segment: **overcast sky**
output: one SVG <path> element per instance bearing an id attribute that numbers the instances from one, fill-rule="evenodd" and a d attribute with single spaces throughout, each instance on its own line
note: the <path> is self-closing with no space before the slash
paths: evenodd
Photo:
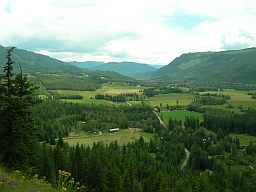
<path id="1" fill-rule="evenodd" d="M 167 64 L 182 53 L 202 51 L 215 51 L 246 48 L 256 46 L 256 0 L 250 0 L 131 0 L 13 0 L 0 0 L 0 20 L 1 24 L 0 33 L 0 44 L 4 46 L 15 46 L 21 48 L 44 54 L 66 61 L 85 61 L 89 60 L 98 61 L 130 61 L 154 64 Z"/>

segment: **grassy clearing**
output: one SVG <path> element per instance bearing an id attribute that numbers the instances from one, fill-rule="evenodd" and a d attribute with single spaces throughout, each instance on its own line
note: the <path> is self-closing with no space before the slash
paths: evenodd
<path id="1" fill-rule="evenodd" d="M 0 191 L 3 192 L 23 192 L 32 191 L 30 192 L 38 191 L 57 192 L 57 190 L 52 188 L 49 184 L 47 184 L 44 180 L 36 178 L 35 176 L 30 176 L 33 178 L 29 178 L 26 176 L 22 175 L 19 171 L 15 172 L 11 172 L 7 171 L 0 167 Z"/>
<path id="2" fill-rule="evenodd" d="M 204 120 L 203 119 L 203 115 L 202 113 L 186 111 L 178 110 L 176 111 L 172 111 L 170 112 L 166 111 L 162 111 L 159 113 L 158 113 L 159 115 L 163 120 L 165 124 L 168 124 L 169 118 L 174 119 L 172 120 L 176 119 L 179 120 L 184 121 L 187 116 L 192 116 L 196 118 L 199 118 L 200 121 Z"/>
<path id="3" fill-rule="evenodd" d="M 112 142 L 117 141 L 118 144 L 121 145 L 127 144 L 129 142 L 133 142 L 141 137 L 143 137 L 146 142 L 148 142 L 152 137 L 153 139 L 153 134 L 149 133 L 141 132 L 143 131 L 130 132 L 127 130 L 122 130 L 122 131 L 111 133 L 104 133 L 96 135 L 94 134 L 87 134 L 89 133 L 78 135 L 79 136 L 69 137 L 65 138 L 64 141 L 68 143 L 70 145 L 82 144 L 86 146 L 92 146 L 94 142 L 95 143 L 101 142 L 105 144 L 108 144 Z"/>
<path id="4" fill-rule="evenodd" d="M 234 138 L 238 138 L 240 142 L 241 147 L 242 146 L 246 146 L 249 145 L 250 142 L 256 143 L 256 136 L 253 136 L 245 134 L 230 134 L 230 136 Z"/>
<path id="5" fill-rule="evenodd" d="M 178 104 L 182 106 L 189 105 L 193 101 L 194 97 L 194 95 L 190 94 L 184 94 L 175 93 L 171 94 L 162 94 L 149 98 L 148 100 L 152 106 L 160 106 L 161 103 L 163 105 L 161 106 L 166 106 L 167 104 L 171 106 L 173 106 L 177 104 L 177 100 L 178 100 Z"/>

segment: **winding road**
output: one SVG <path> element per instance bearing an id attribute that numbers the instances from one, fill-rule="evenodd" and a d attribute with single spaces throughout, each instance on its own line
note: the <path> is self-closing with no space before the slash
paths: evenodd
<path id="1" fill-rule="evenodd" d="M 166 129 L 167 127 L 159 116 L 155 111 L 152 112 L 158 117 L 160 124 L 162 124 Z"/>
<path id="2" fill-rule="evenodd" d="M 188 149 L 186 147 L 185 150 L 186 157 L 184 161 L 181 166 L 181 170 L 182 170 L 187 166 L 188 160 L 190 156 L 190 153 Z"/>
<path id="3" fill-rule="evenodd" d="M 190 151 L 186 148 L 185 147 L 185 152 L 186 156 L 184 161 L 181 166 L 181 170 L 183 170 L 187 165 L 190 155 Z M 157 117 L 161 125 L 162 124 L 166 129 L 167 127 L 162 120 L 158 114 L 154 111 L 153 112 Z"/>

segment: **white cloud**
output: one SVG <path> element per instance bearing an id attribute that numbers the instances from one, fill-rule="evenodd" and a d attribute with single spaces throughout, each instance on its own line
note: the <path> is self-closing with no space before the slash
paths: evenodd
<path id="1" fill-rule="evenodd" d="M 204 51 L 215 51 L 230 48 L 243 48 L 247 46 L 256 46 L 256 28 L 255 24 L 256 16 L 256 9 L 254 0 L 217 0 L 213 1 L 197 0 L 132 0 L 128 1 L 120 0 L 46 0 L 42 1 L 28 0 L 0 0 L 0 12 L 1 26 L 5 26 L 0 29 L 0 44 L 7 46 L 12 45 L 46 54 L 53 57 L 64 60 L 89 60 L 120 61 L 125 60 L 161 64 L 167 64 L 176 57 L 185 52 Z M 179 19 L 176 23 L 175 20 L 178 12 Z M 197 19 L 201 17 L 203 21 Z"/>

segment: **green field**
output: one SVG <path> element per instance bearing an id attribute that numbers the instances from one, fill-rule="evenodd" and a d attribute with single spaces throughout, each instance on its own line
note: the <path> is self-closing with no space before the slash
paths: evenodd
<path id="1" fill-rule="evenodd" d="M 177 93 L 173 93 L 171 94 L 160 94 L 156 96 L 152 97 L 147 100 L 153 106 L 160 106 L 160 103 L 163 107 L 166 106 L 168 103 L 168 105 L 173 106 L 175 105 L 176 106 L 178 100 L 178 104 L 181 106 L 190 105 L 194 98 L 194 95 L 190 94 L 183 94 Z"/>
<path id="2" fill-rule="evenodd" d="M 115 95 L 125 93 L 133 93 L 142 94 L 142 92 L 139 92 L 140 90 L 145 88 L 146 87 L 135 86 L 121 85 L 113 83 L 111 84 L 105 84 L 100 88 L 94 91 L 84 91 L 66 90 L 51 90 L 51 92 L 56 93 L 57 93 L 62 96 L 66 96 L 79 95 L 85 98 L 90 99 L 88 98 L 93 98 L 98 94 L 104 94 Z"/>
<path id="3" fill-rule="evenodd" d="M 91 99 L 83 98 L 85 99 L 61 99 L 62 101 L 76 103 L 85 103 L 100 104 L 111 105 L 115 104 L 114 102 L 105 100 Z"/>
<path id="4" fill-rule="evenodd" d="M 256 136 L 253 136 L 245 134 L 229 134 L 229 136 L 231 136 L 233 138 L 238 138 L 240 142 L 241 147 L 242 146 L 246 146 L 249 145 L 250 142 L 253 142 L 255 145 L 256 141 Z"/>
<path id="5" fill-rule="evenodd" d="M 64 141 L 68 143 L 70 145 L 82 144 L 86 146 L 92 146 L 94 142 L 95 143 L 101 142 L 105 144 L 108 144 L 112 142 L 117 141 L 118 144 L 121 145 L 127 144 L 129 142 L 133 142 L 141 137 L 143 137 L 146 142 L 148 142 L 152 137 L 153 139 L 154 135 L 150 133 L 146 133 L 141 131 L 131 132 L 130 132 L 127 130 L 122 130 L 122 131 L 111 133 L 102 133 L 101 135 L 99 134 L 87 134 L 89 133 L 78 135 L 80 136 L 75 136 L 64 138 Z"/>
<path id="6" fill-rule="evenodd" d="M 221 94 L 228 95 L 231 97 L 230 100 L 228 100 L 226 104 L 222 105 L 217 105 L 215 106 L 213 105 L 210 107 L 214 108 L 219 109 L 228 110 L 232 111 L 236 113 L 241 113 L 241 109 L 245 109 L 250 108 L 256 109 L 256 100 L 252 99 L 250 95 L 248 95 L 248 92 L 250 91 L 241 91 L 230 89 L 226 89 L 226 90 L 219 92 L 221 91 L 217 91 L 201 92 L 200 94 L 210 93 L 217 94 Z M 229 107 L 231 104 L 232 108 L 228 109 L 228 105 Z M 210 106 L 203 106 L 205 107 L 209 107 Z"/>
<path id="7" fill-rule="evenodd" d="M 158 113 L 159 115 L 163 120 L 165 124 L 168 124 L 169 118 L 173 119 L 173 120 L 175 119 L 184 121 L 186 116 L 192 116 L 196 118 L 199 118 L 200 121 L 204 120 L 203 119 L 203 115 L 202 113 L 187 111 L 176 110 L 178 111 L 172 111 L 170 112 L 166 111 L 162 111 L 159 113 Z"/>

